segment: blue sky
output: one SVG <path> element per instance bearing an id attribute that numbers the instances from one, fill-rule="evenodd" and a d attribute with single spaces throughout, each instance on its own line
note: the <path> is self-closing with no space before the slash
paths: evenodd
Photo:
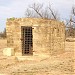
<path id="1" fill-rule="evenodd" d="M 3 31 L 6 26 L 6 19 L 8 18 L 15 17 L 19 18 L 20 17 L 25 17 L 24 13 L 25 15 L 25 11 L 28 5 L 34 3 L 43 3 L 44 5 L 48 5 L 49 2 L 51 4 L 53 9 L 58 11 L 58 12 L 60 15 L 61 19 L 66 20 L 64 19 L 68 19 L 71 13 L 71 9 L 74 4 L 75 6 L 74 2 L 75 4 L 75 0 L 0 0 L 0 32 Z"/>

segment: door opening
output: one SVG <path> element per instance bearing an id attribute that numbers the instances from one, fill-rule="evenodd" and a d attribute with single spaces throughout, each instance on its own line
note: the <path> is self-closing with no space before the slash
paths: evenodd
<path id="1" fill-rule="evenodd" d="M 32 31 L 32 27 L 28 27 L 22 26 L 21 28 L 21 32 L 22 36 L 21 34 L 22 38 L 21 41 L 22 39 L 22 53 L 23 55 L 28 54 L 33 54 L 32 50 L 33 52 L 33 38 Z"/>

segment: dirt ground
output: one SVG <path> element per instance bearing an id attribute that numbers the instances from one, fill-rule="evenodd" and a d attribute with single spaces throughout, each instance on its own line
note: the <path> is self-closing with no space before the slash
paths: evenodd
<path id="1" fill-rule="evenodd" d="M 60 54 L 56 56 L 45 57 L 39 56 L 41 57 L 35 57 L 34 60 L 30 60 L 34 57 L 26 56 L 26 59 L 23 61 L 19 61 L 17 57 L 13 56 L 9 57 L 7 56 L 3 56 L 3 52 L 2 54 L 3 48 L 7 47 L 6 46 L 6 39 L 0 39 L 0 75 L 75 75 L 74 70 L 75 69 L 74 66 L 75 57 L 74 59 L 75 47 L 74 49 L 75 42 L 71 41 L 66 41 L 65 44 L 65 52 L 62 54 Z M 28 59 L 29 58 L 31 59 Z"/>

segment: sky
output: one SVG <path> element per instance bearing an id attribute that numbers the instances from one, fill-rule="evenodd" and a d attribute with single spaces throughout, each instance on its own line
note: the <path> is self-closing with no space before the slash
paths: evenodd
<path id="1" fill-rule="evenodd" d="M 50 3 L 53 9 L 57 11 L 58 11 L 59 14 L 61 19 L 64 20 L 69 18 L 71 14 L 71 9 L 74 4 L 75 6 L 74 2 L 75 4 L 75 0 L 0 0 L 0 32 L 2 32 L 6 26 L 6 22 L 7 18 L 13 18 L 11 17 L 20 18 L 25 17 L 25 11 L 29 4 L 30 5 L 33 3 L 41 3 L 45 5 L 46 6 Z"/>

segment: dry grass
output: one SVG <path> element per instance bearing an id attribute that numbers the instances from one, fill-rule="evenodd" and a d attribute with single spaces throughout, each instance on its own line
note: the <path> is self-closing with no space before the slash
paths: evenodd
<path id="1" fill-rule="evenodd" d="M 65 53 L 55 56 L 46 57 L 46 58 L 39 60 L 39 58 L 36 59 L 32 61 L 30 60 L 18 61 L 16 57 L 12 56 L 13 57 L 7 57 L 2 55 L 2 51 L 4 47 L 5 49 L 6 45 L 6 39 L 1 39 L 0 42 L 0 72 L 1 74 L 10 75 L 74 75 L 74 58 L 75 60 L 74 55 L 74 50 L 75 52 L 74 46 L 75 42 L 65 42 Z"/>

